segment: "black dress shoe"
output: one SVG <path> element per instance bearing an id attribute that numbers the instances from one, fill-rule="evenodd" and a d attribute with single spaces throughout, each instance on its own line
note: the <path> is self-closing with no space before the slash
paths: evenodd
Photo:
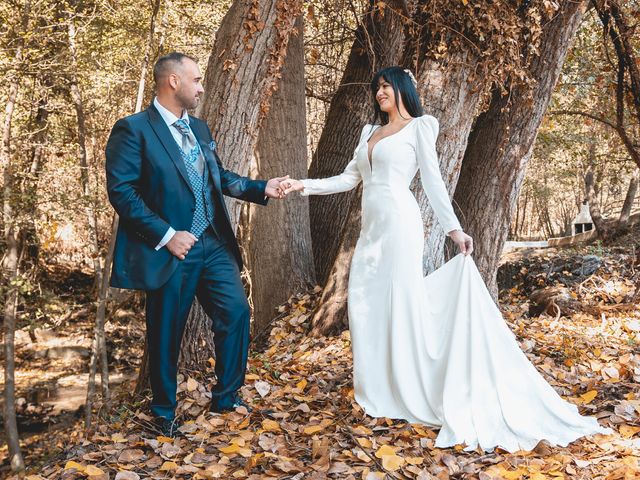
<path id="1" fill-rule="evenodd" d="M 181 434 L 177 429 L 183 424 L 176 419 L 169 419 L 162 417 L 156 417 L 154 423 L 155 427 L 160 435 L 172 438 L 176 436 L 180 436 Z"/>
<path id="2" fill-rule="evenodd" d="M 238 408 L 243 407 L 250 413 L 254 411 L 253 407 L 247 404 L 243 399 L 236 395 L 232 404 L 228 404 L 219 406 L 217 402 L 213 401 L 211 402 L 210 411 L 216 413 L 222 413 L 234 411 Z"/>

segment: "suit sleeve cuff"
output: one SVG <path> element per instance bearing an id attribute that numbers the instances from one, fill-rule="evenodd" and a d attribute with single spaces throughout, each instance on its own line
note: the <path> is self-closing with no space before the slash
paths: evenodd
<path id="1" fill-rule="evenodd" d="M 161 240 L 155 248 L 156 251 L 162 248 L 163 247 L 172 239 L 176 232 L 172 227 L 169 227 L 169 228 Z"/>

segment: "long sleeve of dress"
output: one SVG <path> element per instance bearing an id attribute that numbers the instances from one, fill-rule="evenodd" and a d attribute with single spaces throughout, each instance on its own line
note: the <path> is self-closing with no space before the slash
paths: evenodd
<path id="1" fill-rule="evenodd" d="M 442 179 L 435 147 L 439 129 L 438 119 L 428 115 L 424 115 L 417 120 L 416 158 L 419 166 L 423 188 L 439 222 L 446 233 L 462 228 L 453 210 L 446 187 Z"/>
<path id="2" fill-rule="evenodd" d="M 305 188 L 300 192 L 302 196 L 314 195 L 326 195 L 348 191 L 353 189 L 361 182 L 362 178 L 357 166 L 357 153 L 368 133 L 373 131 L 371 125 L 365 125 L 362 131 L 357 145 L 354 151 L 352 159 L 341 174 L 331 177 L 320 179 L 310 179 L 300 180 Z"/>

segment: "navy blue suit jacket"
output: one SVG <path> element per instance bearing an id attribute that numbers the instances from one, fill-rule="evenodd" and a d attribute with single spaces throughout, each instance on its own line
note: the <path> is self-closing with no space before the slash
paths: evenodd
<path id="1" fill-rule="evenodd" d="M 110 285 L 121 288 L 148 290 L 156 289 L 164 284 L 175 270 L 180 260 L 173 256 L 166 247 L 154 250 L 171 226 L 177 231 L 190 229 L 195 209 L 195 197 L 188 179 L 188 174 L 179 149 L 168 127 L 155 107 L 152 105 L 144 111 L 118 120 L 112 130 L 106 146 L 106 170 L 109 199 L 120 218 L 116 241 Z M 265 196 L 266 181 L 249 179 L 224 169 L 215 150 L 211 145 L 213 139 L 206 123 L 198 118 L 190 117 L 190 126 L 202 149 L 210 174 L 210 185 L 213 190 L 216 203 L 216 227 L 229 243 L 241 269 L 242 261 L 223 198 L 223 194 L 263 205 L 267 203 Z"/>

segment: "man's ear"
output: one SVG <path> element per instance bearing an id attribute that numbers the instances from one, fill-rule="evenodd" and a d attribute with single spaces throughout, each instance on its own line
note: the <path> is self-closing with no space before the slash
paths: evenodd
<path id="1" fill-rule="evenodd" d="M 171 73 L 167 78 L 168 83 L 170 87 L 174 90 L 177 90 L 179 86 L 180 82 L 180 80 L 179 76 L 175 73 Z"/>

